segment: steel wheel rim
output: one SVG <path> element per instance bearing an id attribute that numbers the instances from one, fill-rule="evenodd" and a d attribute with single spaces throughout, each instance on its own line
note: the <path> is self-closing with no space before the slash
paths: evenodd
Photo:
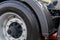
<path id="1" fill-rule="evenodd" d="M 27 30 L 26 25 L 24 21 L 20 16 L 15 13 L 11 12 L 6 12 L 8 13 L 3 14 L 0 19 L 0 24 L 2 27 L 0 32 L 3 33 L 1 35 L 1 36 L 0 40 L 2 37 L 2 40 L 4 36 L 4 40 L 26 40 L 27 38 Z M 7 30 L 9 26 L 7 25 L 9 25 L 13 22 L 15 22 L 17 19 L 17 23 L 19 23 L 20 25 L 20 23 L 24 25 L 21 25 L 22 29 L 22 35 L 18 38 L 13 38 L 13 37 L 8 35 Z M 13 17 L 14 16 L 16 17 Z M 2 24 L 4 25 L 1 25 Z M 3 31 L 4 32 L 2 32 L 2 31 Z M 12 22 L 11 22 L 11 21 L 12 21 Z"/>

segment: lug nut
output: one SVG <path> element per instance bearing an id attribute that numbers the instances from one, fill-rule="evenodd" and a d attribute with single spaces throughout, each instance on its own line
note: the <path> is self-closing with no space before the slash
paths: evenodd
<path id="1" fill-rule="evenodd" d="M 8 30 L 7 33 L 10 34 L 11 34 L 11 30 Z"/>

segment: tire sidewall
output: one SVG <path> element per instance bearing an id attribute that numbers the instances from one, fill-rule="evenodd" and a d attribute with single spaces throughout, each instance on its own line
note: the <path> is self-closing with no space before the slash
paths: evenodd
<path id="1" fill-rule="evenodd" d="M 36 19 L 32 13 L 32 12 L 29 11 L 27 7 L 24 7 L 25 5 L 21 3 L 17 2 L 3 2 L 2 4 L 1 2 L 0 9 L 0 16 L 6 12 L 14 12 L 20 16 L 24 21 L 26 25 L 27 29 L 27 40 L 38 40 L 39 36 L 39 32 L 38 25 Z"/>

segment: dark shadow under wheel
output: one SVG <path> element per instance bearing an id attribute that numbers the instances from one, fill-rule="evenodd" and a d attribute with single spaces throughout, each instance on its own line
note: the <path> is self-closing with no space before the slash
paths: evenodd
<path id="1" fill-rule="evenodd" d="M 2 2 L 0 5 L 0 40 L 39 40 L 39 30 L 38 23 L 36 19 L 34 13 L 33 15 L 33 11 L 32 13 L 28 7 L 27 7 L 22 3 L 15 1 L 14 2 L 12 1 L 13 2 L 9 1 L 11 2 L 7 1 L 6 2 Z"/>

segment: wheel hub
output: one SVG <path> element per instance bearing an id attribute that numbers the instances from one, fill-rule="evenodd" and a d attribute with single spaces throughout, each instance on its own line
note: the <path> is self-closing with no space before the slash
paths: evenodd
<path id="1" fill-rule="evenodd" d="M 14 22 L 9 25 L 9 29 L 8 29 L 7 33 L 13 37 L 14 38 L 19 38 L 22 34 L 22 28 L 20 24 L 16 22 Z"/>

